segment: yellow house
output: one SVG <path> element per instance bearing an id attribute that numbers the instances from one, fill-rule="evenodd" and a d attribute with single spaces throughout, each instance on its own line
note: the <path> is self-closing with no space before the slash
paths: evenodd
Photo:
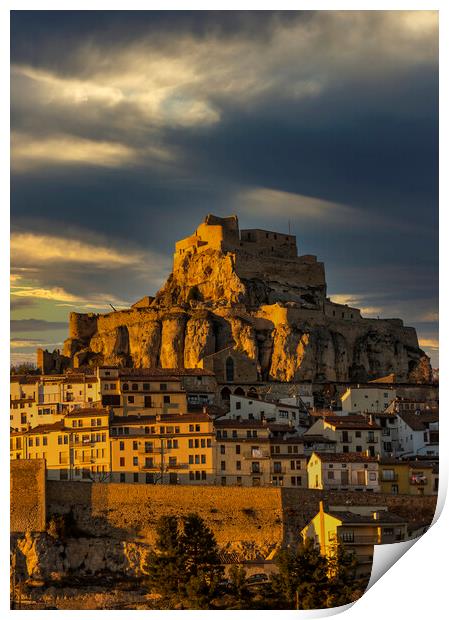
<path id="1" fill-rule="evenodd" d="M 156 484 L 215 484 L 215 445 L 212 419 L 206 413 L 192 413 L 194 414 L 174 415 L 170 414 L 150 416 L 137 416 L 117 417 L 111 421 L 111 481 Z"/>
<path id="2" fill-rule="evenodd" d="M 307 471 L 302 439 L 295 434 L 293 427 L 287 424 L 270 423 L 265 420 L 236 420 L 223 418 L 215 420 L 214 424 L 216 433 L 216 451 L 217 483 L 222 485 L 253 486 L 266 486 L 307 487 Z"/>
<path id="3" fill-rule="evenodd" d="M 418 461 L 403 461 L 395 459 L 388 459 L 384 458 L 379 463 L 379 472 L 381 488 L 381 493 L 392 494 L 425 495 L 432 495 L 438 493 L 438 478 L 437 469 L 434 462 Z"/>
<path id="4" fill-rule="evenodd" d="M 128 416 L 140 413 L 143 415 L 170 414 L 182 414 L 187 412 L 187 394 L 181 383 L 180 377 L 170 375 L 166 372 L 161 372 L 156 369 L 120 369 L 114 366 L 106 366 L 99 368 L 98 373 L 100 382 L 101 398 L 103 406 L 113 406 L 115 416 Z"/>
<path id="5" fill-rule="evenodd" d="M 391 513 L 384 507 L 362 506 L 330 506 L 328 510 L 324 509 L 323 502 L 320 502 L 320 509 L 313 519 L 301 530 L 301 537 L 311 539 L 320 549 L 321 554 L 330 557 L 335 553 L 337 544 L 342 544 L 346 551 L 355 555 L 358 563 L 357 572 L 359 576 L 370 576 L 374 551 L 374 545 L 392 543 L 406 539 L 407 535 L 407 523 L 400 517 Z"/>
<path id="6" fill-rule="evenodd" d="M 69 413 L 60 421 L 50 424 L 42 424 L 28 430 L 12 433 L 10 438 L 11 446 L 11 458 L 34 459 L 41 458 L 46 460 L 47 479 L 60 480 L 101 481 L 109 479 L 110 467 L 109 415 L 108 410 L 97 408 L 90 409 L 78 409 Z"/>

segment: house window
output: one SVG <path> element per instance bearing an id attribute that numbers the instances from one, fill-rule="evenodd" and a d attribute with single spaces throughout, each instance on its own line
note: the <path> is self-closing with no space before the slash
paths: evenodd
<path id="1" fill-rule="evenodd" d="M 221 461 L 221 469 L 222 471 L 226 470 L 226 463 L 225 461 Z"/>
<path id="2" fill-rule="evenodd" d="M 133 476 L 133 482 L 135 483 L 139 482 L 139 475 L 138 473 L 134 473 Z"/>
<path id="3" fill-rule="evenodd" d="M 134 396 L 128 396 L 127 398 L 127 402 L 131 404 L 135 403 L 134 402 Z"/>
<path id="4" fill-rule="evenodd" d="M 241 403 L 242 402 L 238 401 L 236 403 L 236 409 L 239 410 L 241 409 Z"/>
<path id="5" fill-rule="evenodd" d="M 167 389 L 167 384 L 165 383 L 161 383 L 160 386 L 160 391 L 166 391 Z"/>
<path id="6" fill-rule="evenodd" d="M 220 452 L 221 454 L 225 454 L 225 445 L 220 445 Z"/>
<path id="7" fill-rule="evenodd" d="M 120 465 L 121 467 L 125 466 L 125 459 L 124 457 L 120 457 Z"/>
<path id="8" fill-rule="evenodd" d="M 241 447 L 240 445 L 236 445 L 235 448 L 236 454 L 240 454 L 241 452 Z"/>
<path id="9" fill-rule="evenodd" d="M 232 358 L 228 357 L 226 361 L 226 381 L 229 382 L 233 382 L 234 380 L 234 362 Z"/>
<path id="10" fill-rule="evenodd" d="M 164 395 L 163 400 L 164 404 L 169 404 L 170 402 L 170 396 L 168 395 Z"/>
<path id="11" fill-rule="evenodd" d="M 126 480 L 126 474 L 124 473 L 120 473 L 120 482 L 123 482 L 123 484 Z"/>

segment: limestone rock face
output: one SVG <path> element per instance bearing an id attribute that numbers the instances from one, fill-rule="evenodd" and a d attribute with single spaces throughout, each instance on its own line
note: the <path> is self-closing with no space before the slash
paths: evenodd
<path id="1" fill-rule="evenodd" d="M 160 351 L 160 363 L 162 368 L 182 368 L 184 360 L 184 339 L 186 319 L 186 315 L 181 312 L 176 314 L 170 314 L 163 319 L 162 328 L 161 346 Z"/>
<path id="2" fill-rule="evenodd" d="M 134 324 L 128 327 L 129 339 L 129 346 L 130 354 L 134 366 L 138 368 L 153 367 L 157 367 L 159 360 L 159 353 L 161 342 L 161 322 L 149 320 Z"/>
<path id="3" fill-rule="evenodd" d="M 364 319 L 357 308 L 335 303 L 326 297 L 325 267 L 312 256 L 298 256 L 295 237 L 256 229 L 239 231 L 237 217 L 223 218 L 208 216 L 193 235 L 177 243 L 172 272 L 154 299 L 146 296 L 146 303 L 133 305 L 130 309 L 101 315 L 71 313 L 69 335 L 63 352 L 77 365 L 117 364 L 123 366 L 175 368 L 214 367 L 211 355 L 228 350 L 247 360 L 262 381 L 363 381 L 394 373 L 398 382 L 428 382 L 432 379 L 429 359 L 419 347 L 416 331 L 398 319 Z M 234 380 L 238 381 L 239 367 Z"/>
<path id="4" fill-rule="evenodd" d="M 193 315 L 187 322 L 185 331 L 184 352 L 184 368 L 196 368 L 204 357 L 215 352 L 215 337 L 213 323 L 207 313 L 203 316 Z"/>

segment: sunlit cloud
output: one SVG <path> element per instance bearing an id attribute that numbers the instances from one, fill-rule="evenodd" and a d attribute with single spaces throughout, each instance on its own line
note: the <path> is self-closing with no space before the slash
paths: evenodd
<path id="1" fill-rule="evenodd" d="M 356 211 L 344 205 L 309 196 L 266 188 L 256 188 L 242 191 L 236 198 L 236 205 L 243 213 L 253 216 L 258 216 L 276 218 L 280 216 L 289 217 L 293 218 L 297 217 L 309 219 L 337 218 L 354 216 Z"/>
<path id="2" fill-rule="evenodd" d="M 14 266 L 25 263 L 42 264 L 55 262 L 59 263 L 64 262 L 98 265 L 106 269 L 114 269 L 120 266 L 140 264 L 144 259 L 143 253 L 135 252 L 121 252 L 111 247 L 96 245 L 81 240 L 41 234 L 30 232 L 14 232 L 11 236 L 11 260 Z M 20 276 L 14 276 L 12 281 L 19 280 Z"/>
<path id="3" fill-rule="evenodd" d="M 54 347 L 62 344 L 62 342 L 43 342 L 39 339 L 26 339 L 16 338 L 10 340 L 10 347 L 13 349 L 27 348 L 36 347 Z"/>
<path id="4" fill-rule="evenodd" d="M 80 297 L 72 294 L 60 287 L 55 287 L 47 289 L 43 288 L 34 288 L 30 286 L 26 286 L 22 287 L 16 287 L 12 289 L 12 295 L 17 297 L 34 298 L 57 301 L 64 301 L 77 302 L 84 301 Z"/>
<path id="5" fill-rule="evenodd" d="M 11 162 L 13 170 L 25 170 L 37 166 L 51 163 L 59 165 L 70 164 L 93 164 L 98 166 L 111 167 L 121 166 L 132 161 L 135 157 L 135 150 L 123 144 L 111 142 L 102 142 L 64 135 L 43 138 L 20 134 L 16 132 L 12 134 Z"/>
<path id="6" fill-rule="evenodd" d="M 362 295 L 358 296 L 343 294 L 336 294 L 331 296 L 331 300 L 336 303 L 358 308 L 361 312 L 363 317 L 370 318 L 377 318 L 383 312 L 383 308 L 380 306 L 366 305 L 366 301 L 369 296 L 364 296 Z"/>
<path id="7" fill-rule="evenodd" d="M 421 347 L 427 349 L 433 350 L 434 351 L 438 351 L 439 349 L 439 343 L 438 339 L 432 338 L 420 338 L 419 341 Z"/>

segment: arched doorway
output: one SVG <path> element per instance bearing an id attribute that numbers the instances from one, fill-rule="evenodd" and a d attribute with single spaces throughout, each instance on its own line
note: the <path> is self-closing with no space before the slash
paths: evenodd
<path id="1" fill-rule="evenodd" d="M 231 392 L 229 388 L 228 387 L 224 387 L 221 391 L 221 399 L 224 401 L 229 401 Z"/>
<path id="2" fill-rule="evenodd" d="M 234 392 L 234 395 L 241 396 L 245 396 L 245 392 L 244 392 L 243 388 L 239 387 L 237 387 Z"/>

